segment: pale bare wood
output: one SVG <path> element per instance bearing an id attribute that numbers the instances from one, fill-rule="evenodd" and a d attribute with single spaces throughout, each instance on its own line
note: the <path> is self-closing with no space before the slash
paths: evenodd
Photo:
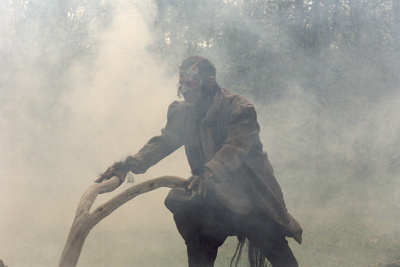
<path id="1" fill-rule="evenodd" d="M 162 187 L 174 188 L 177 187 L 184 187 L 187 180 L 183 178 L 174 176 L 164 176 L 155 178 L 130 187 L 130 188 L 122 192 L 90 212 L 90 210 L 98 194 L 114 191 L 119 185 L 119 181 L 118 177 L 113 177 L 110 179 L 101 183 L 95 183 L 89 187 L 82 197 L 78 205 L 73 223 L 70 230 L 66 243 L 59 262 L 59 267 L 75 267 L 78 261 L 86 238 L 93 227 L 103 219 L 109 215 L 119 207 L 130 200 L 139 195 L 156 189 Z"/>

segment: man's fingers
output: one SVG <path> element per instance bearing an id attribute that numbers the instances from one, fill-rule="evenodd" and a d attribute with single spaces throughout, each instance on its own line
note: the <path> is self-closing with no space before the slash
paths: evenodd
<path id="1" fill-rule="evenodd" d="M 125 181 L 127 174 L 125 173 L 118 173 L 117 176 L 118 177 L 120 181 L 120 185 Z"/>
<path id="2" fill-rule="evenodd" d="M 191 181 L 188 187 L 189 191 L 190 189 L 191 191 L 196 184 L 196 179 L 192 180 L 194 181 Z"/>
<path id="3" fill-rule="evenodd" d="M 207 192 L 207 186 L 205 182 L 204 181 L 200 183 L 199 186 L 198 193 L 197 191 L 198 195 L 199 195 L 203 197 L 205 197 Z"/>
<path id="4" fill-rule="evenodd" d="M 189 189 L 187 190 L 191 190 L 198 184 L 199 176 L 193 176 L 189 178 L 189 186 L 187 188 Z"/>
<path id="5" fill-rule="evenodd" d="M 100 183 L 111 178 L 113 175 L 114 177 L 114 169 L 113 167 L 109 167 L 95 182 L 98 183 Z"/>
<path id="6" fill-rule="evenodd" d="M 104 179 L 102 176 L 94 181 L 96 182 L 94 183 L 101 183 Z"/>
<path id="7" fill-rule="evenodd" d="M 193 190 L 199 195 L 204 197 L 206 196 L 207 186 L 207 181 L 201 177 L 199 176 L 195 176 L 191 181 L 188 187 L 186 188 L 190 191 Z M 190 178 L 189 179 L 190 181 Z"/>
<path id="8" fill-rule="evenodd" d="M 107 179 L 111 178 L 114 174 L 115 173 L 115 169 L 113 167 L 109 167 L 103 175 L 103 176 L 107 177 Z"/>
<path id="9" fill-rule="evenodd" d="M 108 177 L 106 174 L 102 174 L 95 182 L 97 183 L 101 183 L 106 180 L 108 180 L 112 177 Z"/>
<path id="10" fill-rule="evenodd" d="M 202 183 L 199 183 L 198 188 L 196 193 L 201 196 L 202 190 L 203 190 L 202 187 Z"/>
<path id="11" fill-rule="evenodd" d="M 202 179 L 201 183 L 199 185 L 199 190 L 198 194 L 203 197 L 205 197 L 207 193 L 208 181 L 207 179 Z"/>
<path id="12" fill-rule="evenodd" d="M 205 197 L 206 196 L 207 190 L 208 180 L 203 178 L 204 177 L 193 175 L 195 176 L 191 176 L 188 180 L 188 185 L 186 190 L 190 193 L 193 189 L 198 195 Z"/>

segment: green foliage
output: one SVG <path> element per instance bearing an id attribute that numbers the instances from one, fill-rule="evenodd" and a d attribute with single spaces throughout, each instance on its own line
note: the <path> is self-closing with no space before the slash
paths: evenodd
<path id="1" fill-rule="evenodd" d="M 157 12 L 151 27 L 156 37 L 152 47 L 153 51 L 166 60 L 176 62 L 187 55 L 200 54 L 212 58 L 219 68 L 219 79 L 221 84 L 238 92 L 254 96 L 263 105 L 269 100 L 278 99 L 288 87 L 295 84 L 315 93 L 323 103 L 335 105 L 344 99 L 352 100 L 361 96 L 374 99 L 398 89 L 399 81 L 400 51 L 400 5 L 394 0 L 367 1 L 355 0 L 317 0 L 313 1 L 293 0 L 188 0 L 184 1 L 166 0 L 155 0 Z M 113 1 L 29 1 L 2 2 L 2 12 L 12 19 L 10 26 L 14 27 L 13 36 L 2 43 L 3 51 L 22 40 L 34 39 L 34 43 L 39 49 L 51 36 L 58 35 L 57 43 L 53 43 L 54 51 L 42 51 L 44 64 L 53 59 L 48 53 L 62 55 L 61 64 L 57 66 L 56 71 L 62 71 L 77 57 L 94 57 L 96 53 L 96 42 L 93 33 L 107 27 L 113 15 Z M 30 49 L 24 47 L 18 47 L 22 53 Z M 134 5 L 137 1 L 120 1 Z M 24 42 L 31 46 L 33 42 Z"/>
<path id="2" fill-rule="evenodd" d="M 279 97 L 281 92 L 290 84 L 296 84 L 316 93 L 323 102 L 335 104 L 345 98 L 364 96 L 375 98 L 390 91 L 396 90 L 399 83 L 397 74 L 399 70 L 399 29 L 398 6 L 390 1 L 330 0 L 308 1 L 273 1 L 183 1 L 179 3 L 172 1 L 158 1 L 159 15 L 156 27 L 165 39 L 160 43 L 166 56 L 180 54 L 182 50 L 187 54 L 219 55 L 221 62 L 220 76 L 227 87 L 233 87 L 240 91 L 248 90 L 258 99 Z"/>

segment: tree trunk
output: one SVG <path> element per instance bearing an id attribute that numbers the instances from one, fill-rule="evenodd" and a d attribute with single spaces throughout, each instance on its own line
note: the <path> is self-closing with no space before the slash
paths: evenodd
<path id="1" fill-rule="evenodd" d="M 152 179 L 139 184 L 135 185 L 124 191 L 98 207 L 94 211 L 90 212 L 90 209 L 98 195 L 104 193 L 114 191 L 119 185 L 119 179 L 115 177 L 101 183 L 95 183 L 89 187 L 82 197 L 78 205 L 74 220 L 72 225 L 58 266 L 61 267 L 75 267 L 77 263 L 86 238 L 92 228 L 104 218 L 108 216 L 119 207 L 130 200 L 139 195 L 156 189 L 162 187 L 174 188 L 177 187 L 184 187 L 186 184 L 186 179 L 173 176 L 163 176 L 158 178 Z"/>

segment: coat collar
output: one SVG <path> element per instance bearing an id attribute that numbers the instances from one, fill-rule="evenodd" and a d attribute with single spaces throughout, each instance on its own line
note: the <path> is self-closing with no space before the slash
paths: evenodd
<path id="1" fill-rule="evenodd" d="M 204 124 L 209 124 L 215 121 L 216 117 L 215 115 L 218 109 L 219 105 L 220 102 L 223 96 L 222 89 L 219 89 L 215 94 L 213 98 L 212 103 L 210 107 L 207 112 L 206 116 L 204 118 L 201 123 Z"/>

